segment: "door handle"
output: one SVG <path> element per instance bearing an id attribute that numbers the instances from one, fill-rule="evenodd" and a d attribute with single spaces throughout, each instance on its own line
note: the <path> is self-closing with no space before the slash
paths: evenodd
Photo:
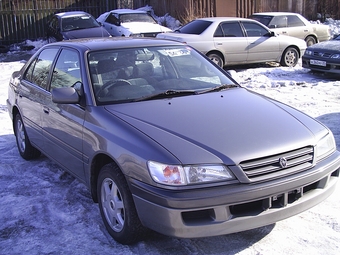
<path id="1" fill-rule="evenodd" d="M 44 113 L 49 114 L 49 108 L 44 106 L 43 109 Z"/>

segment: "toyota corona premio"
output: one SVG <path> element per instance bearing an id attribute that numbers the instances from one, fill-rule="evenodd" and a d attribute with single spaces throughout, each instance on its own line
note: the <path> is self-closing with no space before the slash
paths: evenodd
<path id="1" fill-rule="evenodd" d="M 117 37 L 113 38 L 92 38 L 58 42 L 45 45 L 19 70 L 12 74 L 9 84 L 7 106 L 12 121 L 19 153 L 25 159 L 30 160 L 44 154 L 80 180 L 88 187 L 94 202 L 98 202 L 102 218 L 108 232 L 116 241 L 125 244 L 134 243 L 146 236 L 150 229 L 163 234 L 180 238 L 193 238 L 222 235 L 264 226 L 300 213 L 316 205 L 328 197 L 335 189 L 339 175 L 340 159 L 332 132 L 320 122 L 289 106 L 241 87 L 226 73 L 198 51 L 187 45 L 167 40 Z"/>

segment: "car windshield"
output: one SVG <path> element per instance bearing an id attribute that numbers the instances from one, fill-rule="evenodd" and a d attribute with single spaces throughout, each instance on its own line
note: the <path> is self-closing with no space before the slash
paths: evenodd
<path id="1" fill-rule="evenodd" d="M 99 27 L 101 25 L 92 17 L 87 15 L 84 15 L 80 16 L 74 16 L 66 17 L 62 18 L 61 27 L 62 25 L 62 31 L 66 32 L 69 31 L 83 29 L 91 28 L 95 27 Z"/>
<path id="2" fill-rule="evenodd" d="M 152 47 L 119 50 L 110 50 L 90 52 L 88 55 L 88 62 L 92 83 L 94 93 L 97 104 L 101 105 L 126 102 L 132 102 L 182 96 L 197 95 L 231 88 L 237 86 L 224 72 L 217 68 L 206 58 L 202 57 L 198 52 L 187 46 L 177 46 L 165 47 Z"/>
<path id="3" fill-rule="evenodd" d="M 124 23 L 135 22 L 145 22 L 150 23 L 157 24 L 157 23 L 151 16 L 146 13 L 131 13 L 127 14 L 120 14 L 119 16 L 120 22 Z"/>
<path id="4" fill-rule="evenodd" d="M 266 26 L 268 26 L 273 17 L 273 16 L 257 15 L 254 15 L 250 16 L 250 18 L 259 22 L 265 25 Z"/>
<path id="5" fill-rule="evenodd" d="M 188 34 L 194 34 L 198 35 L 204 32 L 212 23 L 211 21 L 199 20 L 194 20 L 185 25 L 176 31 L 177 32 Z"/>

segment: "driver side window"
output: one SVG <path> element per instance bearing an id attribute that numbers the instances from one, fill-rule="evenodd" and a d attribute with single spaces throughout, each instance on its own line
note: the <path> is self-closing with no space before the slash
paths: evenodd
<path id="1" fill-rule="evenodd" d="M 77 52 L 72 50 L 67 49 L 63 49 L 60 54 L 58 58 L 52 74 L 51 89 L 59 87 L 70 87 L 76 83 L 77 81 L 82 82 L 80 69 L 79 64 L 79 56 Z"/>

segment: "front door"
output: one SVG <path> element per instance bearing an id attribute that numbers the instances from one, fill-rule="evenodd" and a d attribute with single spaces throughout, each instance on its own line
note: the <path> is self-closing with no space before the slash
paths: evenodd
<path id="1" fill-rule="evenodd" d="M 81 179 L 84 179 L 84 175 L 82 155 L 83 125 L 85 112 L 82 106 L 78 104 L 57 104 L 52 102 L 51 92 L 46 99 L 43 108 L 44 113 L 43 118 L 43 130 L 45 138 L 46 153 L 53 158 L 60 164 L 73 174 Z M 79 56 L 76 51 L 69 49 L 62 49 L 54 67 L 51 80 L 50 91 L 58 87 L 69 87 L 73 86 L 78 82 L 79 85 L 82 81 L 79 65 Z"/>

